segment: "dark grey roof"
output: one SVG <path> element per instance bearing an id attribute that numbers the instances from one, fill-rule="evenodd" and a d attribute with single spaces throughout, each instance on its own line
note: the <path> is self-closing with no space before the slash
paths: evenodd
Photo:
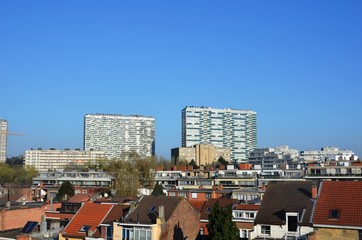
<path id="1" fill-rule="evenodd" d="M 164 213 L 166 222 L 169 220 L 175 210 L 178 206 L 181 201 L 184 200 L 182 197 L 178 197 L 156 196 L 144 196 L 137 205 L 135 209 L 125 218 L 124 222 L 129 223 L 152 224 L 156 223 L 156 220 L 159 215 L 159 206 L 163 205 L 164 209 Z"/>
<path id="2" fill-rule="evenodd" d="M 312 212 L 314 202 L 311 198 L 311 190 L 313 182 L 309 181 L 289 181 L 287 182 L 269 182 L 268 186 L 265 193 L 259 210 L 255 220 L 255 224 L 282 225 L 284 225 L 286 221 L 285 216 L 285 212 L 299 212 L 302 222 L 299 224 L 307 226 L 311 225 L 310 220 Z"/>

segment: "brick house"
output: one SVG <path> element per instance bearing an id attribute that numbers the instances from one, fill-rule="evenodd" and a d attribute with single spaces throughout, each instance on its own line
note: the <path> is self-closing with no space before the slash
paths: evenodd
<path id="1" fill-rule="evenodd" d="M 118 240 L 129 239 L 133 237 L 132 239 L 172 240 L 195 239 L 198 233 L 199 214 L 184 198 L 180 197 L 156 196 L 142 196 L 139 200 L 130 210 L 123 220 L 124 221 L 114 222 L 113 227 L 114 231 L 113 235 L 113 239 Z"/>
<path id="2" fill-rule="evenodd" d="M 362 182 L 358 181 L 340 181 L 326 182 L 320 182 L 319 193 L 314 212 L 312 222 L 315 229 L 314 233 L 309 236 L 309 239 L 313 240 L 326 239 L 333 240 L 344 239 L 348 240 L 357 239 L 361 239 L 362 235 Z"/>
<path id="3" fill-rule="evenodd" d="M 209 222 L 208 218 L 216 202 L 218 202 L 220 208 L 223 208 L 227 206 L 230 206 L 238 204 L 238 200 L 236 199 L 219 198 L 215 199 L 208 199 L 203 206 L 201 212 L 200 216 L 199 231 L 199 235 L 198 239 L 207 239 L 208 234 L 207 225 Z"/>

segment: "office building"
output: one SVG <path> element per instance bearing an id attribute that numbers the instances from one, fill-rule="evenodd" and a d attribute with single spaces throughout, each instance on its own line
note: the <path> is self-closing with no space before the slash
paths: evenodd
<path id="1" fill-rule="evenodd" d="M 171 159 L 174 164 L 180 161 L 185 161 L 189 162 L 193 159 L 198 166 L 202 166 L 210 165 L 214 162 L 217 162 L 220 157 L 224 158 L 224 160 L 230 162 L 230 148 L 219 148 L 212 145 L 202 144 L 197 144 L 191 147 L 185 147 L 175 148 L 171 149 Z"/>
<path id="2" fill-rule="evenodd" d="M 103 151 L 108 159 L 126 159 L 130 152 L 135 152 L 142 157 L 146 157 L 155 155 L 155 119 L 152 117 L 138 116 L 127 116 L 112 114 L 86 114 L 84 121 L 84 150 L 90 150 Z"/>
<path id="3" fill-rule="evenodd" d="M 100 151 L 82 151 L 79 149 L 71 150 L 69 149 L 59 150 L 53 149 L 48 150 L 44 150 L 40 149 L 36 150 L 26 150 L 24 158 L 25 165 L 29 166 L 33 166 L 37 171 L 58 171 L 63 170 L 68 167 L 75 166 L 81 166 L 90 163 L 95 163 L 99 159 L 104 159 L 105 157 L 104 152 Z"/>
<path id="4" fill-rule="evenodd" d="M 219 148 L 230 148 L 231 157 L 231 161 L 234 162 L 244 161 L 248 159 L 249 152 L 257 146 L 257 131 L 256 112 L 249 110 L 239 110 L 227 108 L 225 109 L 218 109 L 207 107 L 193 107 L 187 106 L 182 111 L 182 147 L 190 147 L 197 144 L 211 144 Z"/>
<path id="5" fill-rule="evenodd" d="M 8 124 L 6 120 L 4 119 L 0 119 L 0 162 L 6 162 L 7 152 L 7 132 Z"/>

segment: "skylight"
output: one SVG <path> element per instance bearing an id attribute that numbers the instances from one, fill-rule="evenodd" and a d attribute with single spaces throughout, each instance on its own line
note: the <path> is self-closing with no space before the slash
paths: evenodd
<path id="1" fill-rule="evenodd" d="M 329 213 L 329 218 L 332 219 L 339 219 L 340 211 L 339 209 L 331 209 Z"/>
<path id="2" fill-rule="evenodd" d="M 87 225 L 83 225 L 81 229 L 80 228 L 79 232 L 87 232 L 90 228 L 91 227 Z"/>

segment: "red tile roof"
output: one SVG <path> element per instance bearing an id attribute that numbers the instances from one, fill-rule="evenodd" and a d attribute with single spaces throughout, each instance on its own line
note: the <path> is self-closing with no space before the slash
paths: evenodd
<path id="1" fill-rule="evenodd" d="M 216 203 L 217 202 L 219 202 L 219 207 L 222 208 L 229 206 L 231 206 L 238 203 L 238 200 L 236 199 L 219 198 L 217 199 L 208 199 L 204 205 L 201 212 L 200 219 L 201 220 L 208 220 L 208 217 L 212 210 L 212 209 Z"/>
<path id="2" fill-rule="evenodd" d="M 251 210 L 255 211 L 259 210 L 260 206 L 261 205 L 249 204 L 238 204 L 235 209 L 236 210 Z"/>
<path id="3" fill-rule="evenodd" d="M 198 211 L 198 212 L 202 212 L 201 211 L 206 201 L 194 200 L 188 200 L 188 201 L 194 209 Z"/>
<path id="4" fill-rule="evenodd" d="M 314 225 L 326 225 L 341 226 L 362 227 L 362 182 L 346 181 L 342 181 L 338 182 L 322 182 L 321 186 L 320 195 L 317 201 L 312 221 Z M 339 210 L 338 218 L 330 218 L 330 214 L 331 210 Z"/>
<path id="5" fill-rule="evenodd" d="M 75 214 L 64 213 L 48 212 L 44 213 L 46 214 L 46 218 L 49 219 L 53 219 L 66 220 L 71 219 L 74 215 Z"/>
<path id="6" fill-rule="evenodd" d="M 80 232 L 80 229 L 84 226 L 89 226 L 89 228 L 94 233 L 97 227 L 100 225 L 111 210 L 114 205 L 110 204 L 101 204 L 85 203 L 78 211 L 76 214 L 64 229 L 63 236 L 78 236 L 82 237 L 86 236 L 86 232 Z"/>
<path id="7" fill-rule="evenodd" d="M 88 194 L 77 194 L 73 196 L 68 200 L 68 202 L 72 202 L 77 203 L 86 202 L 90 201 L 90 195 Z"/>

